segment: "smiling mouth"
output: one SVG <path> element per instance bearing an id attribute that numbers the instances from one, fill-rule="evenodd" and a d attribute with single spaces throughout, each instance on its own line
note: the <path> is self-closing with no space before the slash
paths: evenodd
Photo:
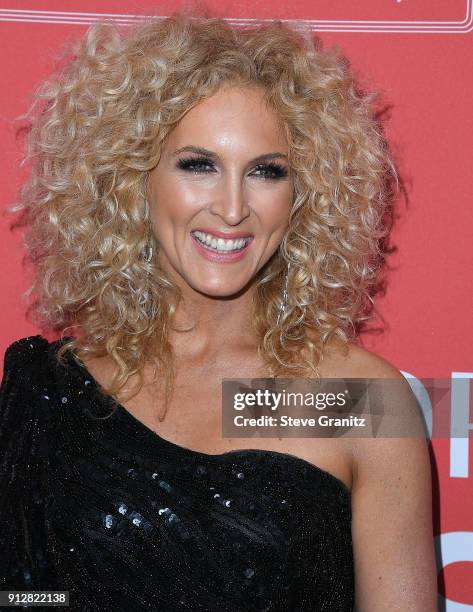
<path id="1" fill-rule="evenodd" d="M 205 248 L 217 253 L 233 253 L 244 250 L 247 245 L 253 240 L 253 237 L 234 239 L 227 240 L 219 237 L 218 238 L 209 234 L 198 231 L 192 232 L 192 234 L 199 243 Z"/>

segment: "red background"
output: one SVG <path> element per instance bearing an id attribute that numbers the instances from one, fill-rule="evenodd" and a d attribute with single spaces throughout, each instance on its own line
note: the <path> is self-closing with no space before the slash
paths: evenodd
<path id="1" fill-rule="evenodd" d="M 380 91 L 390 108 L 385 128 L 407 188 L 408 200 L 402 203 L 392 237 L 397 250 L 390 259 L 387 294 L 376 302 L 386 324 L 381 334 L 363 336 L 364 345 L 393 363 L 397 368 L 418 378 L 433 377 L 451 378 L 454 371 L 473 376 L 471 345 L 473 339 L 472 212 L 473 197 L 471 155 L 473 128 L 473 29 L 472 0 L 354 0 L 350 1 L 316 0 L 292 0 L 289 8 L 280 0 L 268 6 L 261 2 L 215 3 L 219 15 L 238 20 L 249 18 L 304 18 L 327 46 L 340 45 L 363 84 Z M 88 25 L 101 14 L 122 15 L 124 21 L 133 21 L 132 15 L 167 15 L 180 3 L 115 0 L 5 2 L 0 11 L 0 36 L 2 51 L 0 125 L 3 156 L 0 172 L 2 210 L 14 201 L 23 176 L 19 166 L 20 148 L 15 139 L 13 119 L 29 108 L 32 92 L 53 68 L 65 42 L 82 35 Z M 465 547 L 446 542 L 451 532 L 460 532 L 460 543 L 473 537 L 473 449 L 469 453 L 469 470 L 460 477 L 453 471 L 450 439 L 432 440 L 435 504 L 435 532 L 458 562 L 448 564 L 439 575 L 439 592 L 446 597 L 445 609 L 449 611 L 473 610 L 473 545 L 465 556 Z M 29 284 L 21 265 L 20 235 L 8 232 L 6 217 L 0 221 L 0 272 L 2 317 L 0 323 L 0 352 L 16 338 L 41 333 L 26 321 L 19 297 Z"/>

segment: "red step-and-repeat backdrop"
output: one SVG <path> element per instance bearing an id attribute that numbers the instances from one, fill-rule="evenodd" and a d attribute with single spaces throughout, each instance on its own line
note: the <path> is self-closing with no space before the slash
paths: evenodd
<path id="1" fill-rule="evenodd" d="M 365 346 L 389 360 L 411 380 L 438 377 L 448 379 L 452 391 L 447 409 L 463 434 L 431 438 L 432 450 L 435 530 L 438 554 L 440 608 L 452 612 L 473 611 L 473 447 L 469 435 L 473 427 L 473 417 L 469 409 L 469 383 L 473 375 L 473 268 L 473 183 L 472 179 L 473 117 L 473 0 L 298 0 L 286 1 L 224 3 L 207 0 L 206 5 L 237 25 L 259 18 L 302 19 L 327 47 L 336 44 L 342 48 L 363 85 L 380 91 L 389 108 L 385 129 L 404 181 L 407 193 L 394 228 L 395 253 L 391 256 L 387 293 L 376 302 L 385 322 L 383 332 L 362 338 Z M 14 118 L 29 109 L 34 89 L 54 68 L 65 42 L 82 35 L 90 24 L 105 16 L 130 25 L 141 15 L 166 16 L 181 5 L 177 2 L 142 0 L 13 0 L 3 2 L 0 11 L 1 68 L 0 125 L 3 160 L 0 166 L 0 206 L 3 210 L 14 201 L 24 173 L 19 165 L 21 149 L 15 138 Z M 0 352 L 15 339 L 40 332 L 27 322 L 19 298 L 29 283 L 21 264 L 21 235 L 8 231 L 8 217 L 0 219 L 0 276 L 1 289 Z"/>

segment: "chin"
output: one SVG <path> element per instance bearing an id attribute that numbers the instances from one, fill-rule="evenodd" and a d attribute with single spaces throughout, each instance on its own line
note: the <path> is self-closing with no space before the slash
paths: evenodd
<path id="1" fill-rule="evenodd" d="M 201 293 L 214 298 L 228 298 L 233 296 L 239 293 L 243 287 L 239 286 L 232 287 L 222 287 L 218 288 L 200 287 L 198 286 L 194 288 Z"/>
<path id="2" fill-rule="evenodd" d="M 249 281 L 238 283 L 233 280 L 230 282 L 218 282 L 218 284 L 213 285 L 206 282 L 201 283 L 197 282 L 189 282 L 189 285 L 195 290 L 210 297 L 219 298 L 224 298 L 233 296 L 242 291 Z"/>

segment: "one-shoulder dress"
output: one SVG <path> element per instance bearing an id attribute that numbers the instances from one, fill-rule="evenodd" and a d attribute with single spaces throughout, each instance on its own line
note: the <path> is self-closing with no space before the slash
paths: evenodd
<path id="1" fill-rule="evenodd" d="M 162 438 L 102 391 L 90 372 L 67 352 L 65 365 L 59 365 L 54 355 L 64 339 L 50 342 L 38 334 L 15 341 L 6 349 L 0 399 L 0 590 L 69 591 L 69 611 L 130 612 L 149 610 L 168 612 L 349 612 L 354 608 L 354 576 L 351 525 L 351 493 L 341 479 L 294 455 L 258 449 L 238 450 L 216 455 L 194 451 Z"/>

